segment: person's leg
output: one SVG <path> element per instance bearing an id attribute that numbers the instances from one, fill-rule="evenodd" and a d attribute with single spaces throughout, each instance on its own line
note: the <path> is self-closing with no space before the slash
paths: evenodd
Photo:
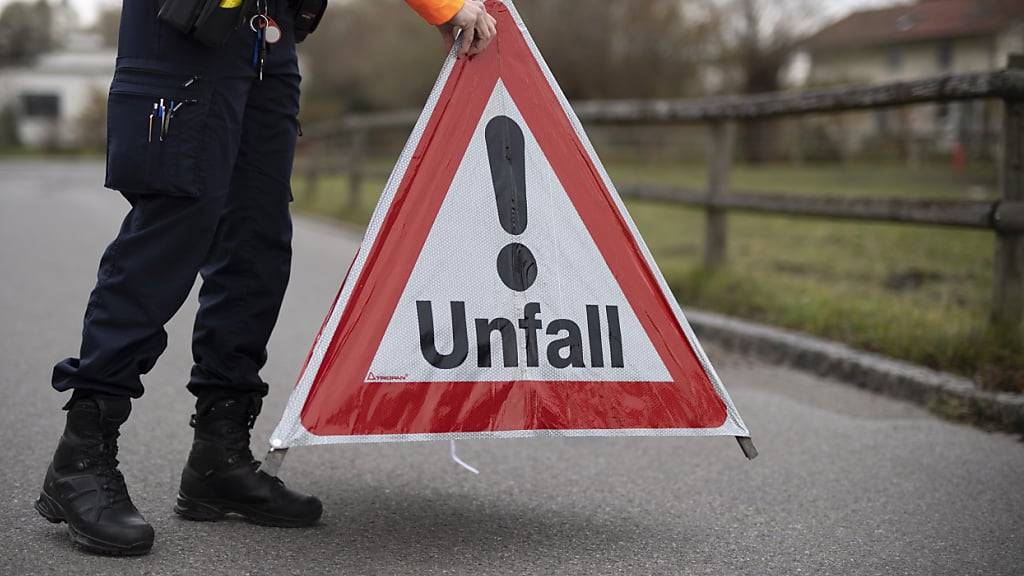
<path id="1" fill-rule="evenodd" d="M 124 193 L 133 204 L 118 235 L 102 256 L 96 285 L 90 297 L 84 319 L 80 357 L 65 359 L 54 368 L 53 385 L 57 390 L 75 390 L 67 406 L 67 424 L 46 475 L 36 509 L 51 522 L 66 522 L 71 539 L 87 551 L 109 554 L 142 554 L 152 548 L 153 530 L 132 503 L 116 458 L 118 429 L 130 412 L 130 399 L 144 393 L 140 377 L 149 371 L 166 345 L 165 323 L 175 314 L 190 291 L 214 237 L 219 217 L 227 197 L 227 177 L 220 186 L 216 177 L 210 178 L 202 196 L 182 197 L 147 191 Z"/>
<path id="2" fill-rule="evenodd" d="M 154 533 L 132 502 L 116 459 L 118 430 L 130 412 L 130 398 L 143 395 L 140 375 L 148 373 L 167 344 L 163 327 L 187 297 L 214 236 L 218 218 L 227 197 L 226 184 L 218 190 L 213 179 L 203 195 L 194 198 L 144 192 L 126 194 L 133 204 L 118 234 L 101 259 L 97 283 L 90 297 L 85 314 L 80 358 L 67 358 L 54 368 L 53 386 L 59 390 L 75 389 L 65 408 L 68 412 L 66 427 L 47 472 L 36 508 L 50 522 L 67 522 L 71 539 L 87 551 L 109 554 L 144 554 L 152 547 Z"/>
<path id="3" fill-rule="evenodd" d="M 127 194 L 133 206 L 125 218 L 118 235 L 105 251 L 100 263 L 97 279 L 85 312 L 79 357 L 66 359 L 54 366 L 53 385 L 57 390 L 82 389 L 112 395 L 139 398 L 143 392 L 140 376 L 149 372 L 166 346 L 167 336 L 163 327 L 181 306 L 195 282 L 196 277 L 213 239 L 226 194 L 209 189 L 209 193 L 197 198 L 179 197 L 155 194 Z"/>
<path id="4" fill-rule="evenodd" d="M 194 366 L 188 388 L 197 396 L 194 443 L 183 471 L 175 512 L 189 520 L 215 520 L 234 512 L 255 523 L 286 527 L 314 525 L 323 511 L 319 500 L 287 489 L 281 481 L 258 470 L 250 448 L 250 431 L 268 388 L 258 374 L 267 359 L 266 346 L 278 315 L 288 280 L 291 256 L 290 179 L 298 128 L 299 75 L 287 4 L 284 0 L 270 2 L 271 14 L 285 30 L 285 38 L 268 53 L 262 81 L 253 82 L 244 116 L 240 149 L 231 182 L 229 200 L 217 228 L 214 244 L 202 268 L 203 283 L 193 339 Z"/>
<path id="5" fill-rule="evenodd" d="M 102 257 L 97 280 L 85 312 L 80 357 L 63 360 L 54 369 L 52 384 L 57 390 L 75 390 L 65 408 L 68 412 L 66 427 L 47 472 L 36 509 L 51 522 L 66 522 L 71 539 L 89 551 L 107 554 L 139 554 L 147 552 L 153 544 L 153 530 L 132 503 L 116 457 L 119 426 L 129 417 L 131 399 L 144 393 L 140 377 L 151 369 L 167 343 L 164 326 L 188 296 L 212 243 L 229 193 L 230 176 L 237 153 L 248 85 L 222 72 L 227 66 L 181 35 L 156 23 L 157 0 L 134 0 L 124 4 L 117 66 L 108 101 L 107 187 L 120 190 L 133 205 L 119 233 Z M 148 120 L 155 103 L 172 110 L 172 100 L 181 104 L 163 127 Z"/>
<path id="6" fill-rule="evenodd" d="M 269 58 L 264 80 L 253 84 L 243 120 L 241 143 L 231 182 L 228 201 L 218 225 L 213 245 L 201 270 L 203 281 L 193 335 L 194 365 L 188 387 L 197 396 L 206 388 L 220 388 L 236 392 L 254 392 L 262 396 L 268 391 L 259 374 L 267 358 L 266 345 L 277 320 L 290 273 L 292 226 L 289 210 L 291 194 L 290 181 L 297 134 L 297 117 L 299 105 L 299 76 L 295 59 L 274 62 Z M 286 50 L 286 46 L 277 45 L 274 49 Z"/>
<path id="7" fill-rule="evenodd" d="M 248 84 L 223 72 L 237 65 L 218 51 L 203 50 L 200 45 L 157 22 L 157 0 L 145 0 L 124 4 L 118 62 L 108 101 L 108 145 L 106 186 L 121 191 L 132 204 L 118 235 L 102 256 L 96 284 L 86 307 L 79 356 L 65 359 L 55 366 L 51 384 L 58 390 L 78 389 L 137 398 L 144 393 L 140 377 L 151 369 L 167 344 L 163 326 L 179 309 L 192 287 L 213 241 L 227 198 L 233 165 L 237 156 Z M 147 119 L 156 103 L 170 104 L 175 100 L 181 103 L 170 119 L 166 136 Z M 246 49 L 238 42 L 239 53 Z M 244 62 L 236 66 L 249 69 Z"/>

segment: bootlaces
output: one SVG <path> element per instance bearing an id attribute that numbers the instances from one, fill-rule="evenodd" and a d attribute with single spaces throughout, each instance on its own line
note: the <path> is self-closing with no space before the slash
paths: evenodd
<path id="1" fill-rule="evenodd" d="M 79 466 L 84 469 L 90 467 L 94 468 L 94 472 L 101 480 L 100 487 L 109 497 L 108 505 L 112 505 L 122 501 L 126 501 L 130 499 L 123 474 L 118 468 L 119 462 L 117 458 L 118 449 L 117 440 L 119 432 L 115 431 L 104 435 L 103 441 L 90 448 L 85 459 L 80 462 Z"/>
<path id="2" fill-rule="evenodd" d="M 228 440 L 224 446 L 229 451 L 228 463 L 233 465 L 240 461 L 247 463 L 253 472 L 271 480 L 276 484 L 284 486 L 279 478 L 260 472 L 261 462 L 255 458 L 250 449 L 251 435 L 251 430 L 254 426 L 257 417 L 260 411 L 260 404 L 258 403 L 249 408 L 244 427 L 235 422 L 231 422 L 224 430 Z"/>
<path id="3" fill-rule="evenodd" d="M 254 468 L 258 468 L 260 463 L 256 461 L 251 451 L 250 444 L 251 440 L 249 431 L 251 428 L 253 419 L 250 417 L 250 422 L 247 427 L 240 427 L 234 423 L 229 424 L 225 429 L 227 440 L 224 445 L 229 454 L 228 459 L 229 464 L 234 464 L 240 461 L 246 462 Z"/>
<path id="4" fill-rule="evenodd" d="M 259 468 L 260 462 L 255 459 L 250 447 L 251 438 L 250 431 L 253 427 L 261 407 L 261 401 L 257 398 L 247 409 L 244 419 L 244 425 L 237 416 L 242 415 L 230 414 L 225 418 L 226 422 L 223 431 L 223 446 L 228 454 L 227 461 L 228 465 L 234 465 L 241 461 L 247 463 L 255 470 Z M 232 399 L 211 408 L 211 412 L 234 408 L 237 404 L 237 400 Z M 200 418 L 196 415 L 192 415 L 190 424 L 195 429 Z M 210 418 L 209 414 L 204 418 Z"/>

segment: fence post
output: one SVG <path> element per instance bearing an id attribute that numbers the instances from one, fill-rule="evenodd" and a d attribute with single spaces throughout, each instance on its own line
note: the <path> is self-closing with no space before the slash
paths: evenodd
<path id="1" fill-rule="evenodd" d="M 993 283 L 993 304 L 991 312 L 991 324 L 1001 330 L 1008 330 L 1019 336 L 1024 318 L 1024 234 L 996 231 L 995 265 Z M 1024 202 L 1024 99 L 1006 99 L 1004 124 L 1001 184 L 1001 200 L 1008 202 Z M 1024 68 L 1024 55 L 1010 55 L 1009 68 Z"/>
<path id="2" fill-rule="evenodd" d="M 708 174 L 707 197 L 709 201 L 729 193 L 729 178 L 735 141 L 736 125 L 731 121 L 717 120 L 710 124 L 710 136 L 708 146 Z M 704 266 L 709 269 L 719 268 L 725 261 L 727 245 L 727 226 L 726 211 L 720 207 L 708 206 L 705 211 Z"/>
<path id="3" fill-rule="evenodd" d="M 359 210 L 361 203 L 361 188 L 363 180 L 363 164 L 367 134 L 365 129 L 355 129 L 351 136 L 348 158 L 348 181 L 349 189 L 348 204 L 346 209 L 348 214 L 355 214 Z"/>

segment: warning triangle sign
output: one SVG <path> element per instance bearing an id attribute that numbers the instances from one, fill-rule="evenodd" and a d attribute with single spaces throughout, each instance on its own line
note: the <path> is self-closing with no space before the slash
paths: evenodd
<path id="1" fill-rule="evenodd" d="M 485 4 L 497 21 L 498 36 L 486 52 L 470 59 L 449 58 L 382 195 L 360 249 L 318 337 L 271 442 L 274 448 L 332 443 L 541 436 L 749 436 L 748 431 L 684 317 L 575 116 L 511 3 L 491 0 Z"/>

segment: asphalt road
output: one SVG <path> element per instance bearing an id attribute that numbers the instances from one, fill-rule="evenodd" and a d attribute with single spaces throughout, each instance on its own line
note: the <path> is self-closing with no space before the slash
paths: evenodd
<path id="1" fill-rule="evenodd" d="M 102 165 L 46 162 L 0 162 L 0 318 L 2 322 L 0 427 L 5 465 L 0 468 L 0 574 L 753 574 L 1024 574 L 1024 444 L 1015 438 L 942 421 L 915 407 L 792 370 L 768 366 L 716 350 L 709 350 L 759 446 L 761 458 L 747 463 L 733 439 L 562 439 L 461 442 L 459 455 L 482 470 L 480 477 L 467 473 L 448 460 L 446 444 L 335 446 L 292 450 L 281 473 L 294 487 L 320 495 L 327 509 L 321 525 L 307 530 L 267 529 L 235 520 L 202 525 L 179 520 L 171 511 L 180 469 L 189 448 L 191 399 L 184 387 L 190 366 L 189 335 L 195 308 L 194 297 L 169 325 L 170 348 L 146 381 L 147 390 L 122 433 L 121 458 L 134 500 L 158 532 L 151 556 L 119 560 L 82 555 L 71 546 L 62 527 L 46 523 L 31 507 L 63 423 L 62 396 L 48 387 L 52 363 L 77 351 L 81 318 L 102 247 L 111 239 L 128 205 L 115 193 L 102 189 Z M 358 243 L 360 234 L 302 218 L 297 222 L 293 279 L 263 377 L 274 383 L 253 443 L 261 453 L 300 366 Z"/>

